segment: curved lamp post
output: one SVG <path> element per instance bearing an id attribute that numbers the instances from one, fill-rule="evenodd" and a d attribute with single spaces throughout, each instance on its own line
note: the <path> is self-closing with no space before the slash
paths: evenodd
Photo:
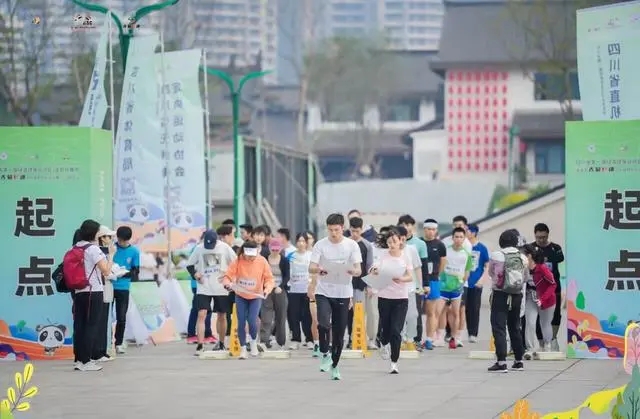
<path id="1" fill-rule="evenodd" d="M 126 68 L 126 63 L 128 51 L 131 39 L 134 35 L 134 28 L 128 26 L 125 28 L 120 18 L 112 12 L 111 16 L 118 29 L 121 48 L 122 61 L 123 65 L 123 69 Z M 166 0 L 168 1 L 161 2 L 140 8 L 134 12 L 132 17 L 135 22 L 139 22 L 143 17 L 153 12 L 158 11 L 170 6 L 177 4 L 180 0 Z M 79 0 L 70 0 L 76 5 L 84 9 L 106 15 L 109 11 L 109 8 L 93 3 L 86 3 Z"/>
<path id="2" fill-rule="evenodd" d="M 239 183 L 242 164 L 240 161 L 239 121 L 239 109 L 242 89 L 247 81 L 252 79 L 259 78 L 271 73 L 271 71 L 267 71 L 251 72 L 243 76 L 238 82 L 237 87 L 231 75 L 224 71 L 212 68 L 201 66 L 201 69 L 210 75 L 220 78 L 228 86 L 231 97 L 232 113 L 233 143 L 234 165 L 233 183 L 234 187 L 233 200 L 233 218 L 236 223 L 239 223 L 240 207 L 240 200 L 241 200 Z"/>

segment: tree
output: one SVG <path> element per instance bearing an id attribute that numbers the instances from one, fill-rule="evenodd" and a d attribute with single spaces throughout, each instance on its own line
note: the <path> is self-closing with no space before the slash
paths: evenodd
<path id="1" fill-rule="evenodd" d="M 521 65 L 524 75 L 531 78 L 542 96 L 557 100 L 566 120 L 574 120 L 576 116 L 573 100 L 577 93 L 577 87 L 574 83 L 577 65 L 576 60 L 576 12 L 580 9 L 617 2 L 613 0 L 568 0 L 559 2 L 555 0 L 532 0 L 527 2 L 507 1 L 504 14 L 501 18 L 508 20 L 510 29 L 522 33 L 516 36 L 506 32 L 499 35 L 513 59 Z M 546 77 L 536 79 L 533 73 L 544 73 Z"/>
<path id="2" fill-rule="evenodd" d="M 353 144 L 357 151 L 357 168 L 366 167 L 376 170 L 372 165 L 376 150 L 375 137 L 383 128 L 382 124 L 376 126 L 367 120 L 367 113 L 372 107 L 376 107 L 380 113 L 384 113 L 392 85 L 394 64 L 390 55 L 381 52 L 385 44 L 376 38 L 333 37 L 322 42 L 312 56 L 306 56 L 306 62 L 314 64 L 305 66 L 308 76 L 308 99 L 320 104 L 328 119 L 355 123 Z"/>
<path id="3" fill-rule="evenodd" d="M 55 32 L 55 25 L 54 11 L 45 1 L 25 0 L 5 0 L 0 5 L 0 100 L 8 104 L 8 110 L 15 116 L 18 123 L 33 125 L 37 122 L 38 106 L 41 99 L 46 98 L 51 94 L 55 79 L 50 70 L 54 59 L 53 48 L 53 36 Z"/>

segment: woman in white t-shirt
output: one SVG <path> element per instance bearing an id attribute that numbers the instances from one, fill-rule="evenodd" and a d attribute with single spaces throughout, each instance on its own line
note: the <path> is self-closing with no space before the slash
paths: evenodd
<path id="1" fill-rule="evenodd" d="M 103 277 L 110 276 L 115 247 L 112 242 L 108 248 L 107 256 L 98 245 L 98 237 L 106 235 L 105 227 L 101 227 L 99 223 L 93 220 L 85 220 L 77 231 L 79 240 L 74 246 L 79 247 L 84 247 L 84 268 L 86 277 L 90 285 L 83 289 L 74 291 L 74 325 L 73 338 L 74 354 L 77 361 L 74 368 L 79 371 L 100 371 L 103 367 L 91 359 L 94 346 L 100 333 L 106 334 L 106 330 L 100 329 L 100 321 L 104 305 L 104 284 Z"/>
<path id="2" fill-rule="evenodd" d="M 306 342 L 310 344 L 310 348 L 313 348 L 314 341 L 311 329 L 311 315 L 307 291 L 310 281 L 309 267 L 311 251 L 308 251 L 306 234 L 300 233 L 296 237 L 296 250 L 290 254 L 289 258 L 290 270 L 290 278 L 288 284 L 289 288 L 288 293 L 288 321 L 292 336 L 290 348 L 293 350 L 298 349 L 302 342 L 302 333 L 304 334 Z"/>
<path id="3" fill-rule="evenodd" d="M 393 227 L 385 234 L 381 234 L 378 241 L 378 246 L 381 250 L 379 257 L 369 272 L 373 275 L 378 275 L 381 271 L 391 272 L 398 271 L 397 276 L 392 279 L 393 283 L 378 291 L 378 304 L 379 320 L 382 331 L 380 338 L 381 345 L 379 354 L 385 359 L 391 359 L 390 374 L 398 374 L 398 368 L 397 363 L 399 358 L 402 341 L 402 330 L 403 330 L 408 308 L 409 291 L 408 284 L 413 281 L 411 273 L 413 267 L 408 255 L 403 252 L 401 234 Z"/>

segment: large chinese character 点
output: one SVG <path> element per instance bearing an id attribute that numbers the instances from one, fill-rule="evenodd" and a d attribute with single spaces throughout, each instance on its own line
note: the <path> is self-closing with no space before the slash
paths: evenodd
<path id="1" fill-rule="evenodd" d="M 612 291 L 615 289 L 619 291 L 628 290 L 640 290 L 640 252 L 634 252 L 627 250 L 620 250 L 620 261 L 608 261 L 608 280 L 605 289 Z"/>
<path id="2" fill-rule="evenodd" d="M 44 237 L 49 237 L 55 235 L 53 212 L 53 198 L 36 198 L 34 208 L 34 201 L 24 196 L 17 204 L 15 213 L 16 217 L 16 224 L 14 234 L 17 238 L 22 234 L 29 236 Z"/>
<path id="3" fill-rule="evenodd" d="M 607 230 L 611 227 L 618 229 L 629 230 L 640 229 L 640 191 L 625 191 L 624 196 L 625 200 L 623 202 L 623 194 L 614 189 L 605 194 L 605 200 L 604 204 L 605 214 L 605 218 L 603 228 Z"/>
<path id="4" fill-rule="evenodd" d="M 31 296 L 35 295 L 42 296 L 46 294 L 48 296 L 53 295 L 53 288 L 51 284 L 51 267 L 54 263 L 54 258 L 40 258 L 36 256 L 30 256 L 29 267 L 20 267 L 18 270 L 18 286 L 15 293 L 16 296 L 23 296 L 26 289 L 26 295 Z"/>

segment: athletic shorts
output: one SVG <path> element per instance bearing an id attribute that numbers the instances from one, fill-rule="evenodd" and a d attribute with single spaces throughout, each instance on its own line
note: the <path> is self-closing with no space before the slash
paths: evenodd
<path id="1" fill-rule="evenodd" d="M 440 297 L 447 302 L 449 302 L 462 299 L 462 291 L 457 291 L 451 292 L 445 291 L 441 291 L 440 293 Z"/>
<path id="2" fill-rule="evenodd" d="M 216 313 L 227 313 L 230 306 L 228 296 L 211 296 L 200 294 L 195 295 L 195 306 L 197 310 L 210 310 Z"/>
<path id="3" fill-rule="evenodd" d="M 423 296 L 423 300 L 428 301 L 432 301 L 440 299 L 441 295 L 440 286 L 440 282 L 437 280 L 430 280 L 429 282 L 429 286 L 430 290 L 429 294 L 425 296 Z"/>

